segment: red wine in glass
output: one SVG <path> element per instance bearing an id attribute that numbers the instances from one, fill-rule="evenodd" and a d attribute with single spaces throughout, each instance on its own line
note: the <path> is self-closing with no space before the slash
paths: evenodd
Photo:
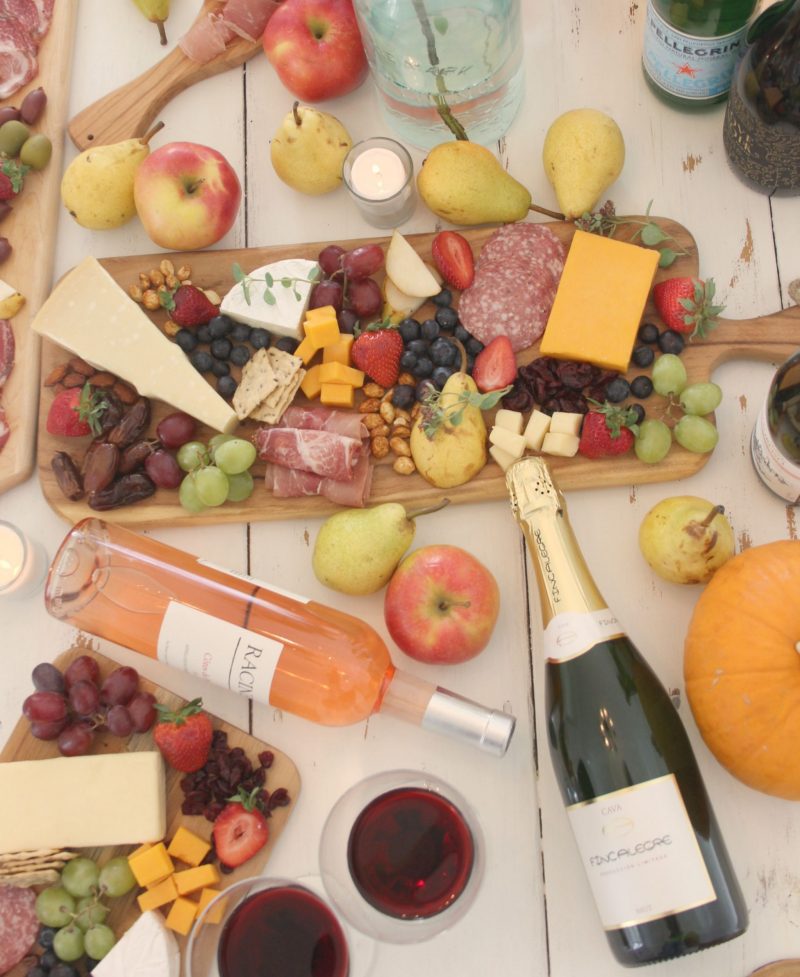
<path id="1" fill-rule="evenodd" d="M 267 973 L 279 974 L 283 977 L 349 977 L 349 955 L 345 936 L 336 918 L 324 903 L 312 893 L 300 886 L 280 886 L 259 891 L 246 898 L 233 912 L 224 927 L 218 947 L 218 966 L 221 977 L 262 977 Z"/>
<path id="2" fill-rule="evenodd" d="M 462 893 L 470 877 L 474 861 L 474 844 L 471 831 L 460 811 L 448 800 L 434 791 L 415 787 L 402 787 L 382 794 L 369 803 L 361 812 L 355 821 L 348 840 L 348 865 L 354 884 L 365 900 L 378 910 L 390 916 L 403 919 L 430 918 L 448 908 Z"/>

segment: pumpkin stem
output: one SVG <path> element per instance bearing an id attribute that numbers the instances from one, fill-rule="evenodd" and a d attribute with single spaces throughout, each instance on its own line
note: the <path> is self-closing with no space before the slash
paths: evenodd
<path id="1" fill-rule="evenodd" d="M 709 527 L 716 516 L 723 514 L 725 510 L 723 505 L 717 505 L 712 508 L 707 516 L 699 525 L 705 528 Z"/>

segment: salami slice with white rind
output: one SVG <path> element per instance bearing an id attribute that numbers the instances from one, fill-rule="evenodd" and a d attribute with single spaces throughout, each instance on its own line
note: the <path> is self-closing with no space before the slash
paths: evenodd
<path id="1" fill-rule="evenodd" d="M 33 0 L 0 0 L 0 15 L 17 22 L 32 38 L 38 37 L 40 19 L 37 7 Z"/>
<path id="2" fill-rule="evenodd" d="M 34 78 L 38 71 L 35 43 L 31 42 L 30 35 L 18 24 L 6 18 L 0 18 L 0 100 L 8 98 Z"/>
<path id="3" fill-rule="evenodd" d="M 0 887 L 0 974 L 5 974 L 24 958 L 34 945 L 38 934 L 39 924 L 35 911 L 35 892 L 31 889 L 5 885 Z"/>
<path id="4" fill-rule="evenodd" d="M 42 38 L 48 32 L 53 14 L 55 0 L 32 0 L 38 15 L 38 26 L 34 33 L 37 37 Z"/>

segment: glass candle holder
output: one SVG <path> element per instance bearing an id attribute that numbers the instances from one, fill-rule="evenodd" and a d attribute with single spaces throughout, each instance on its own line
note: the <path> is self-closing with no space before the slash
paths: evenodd
<path id="1" fill-rule="evenodd" d="M 41 544 L 27 536 L 22 530 L 8 522 L 0 520 L 0 598 L 21 599 L 31 596 L 42 587 L 47 570 L 48 561 L 44 549 Z"/>
<path id="2" fill-rule="evenodd" d="M 404 146 L 392 139 L 383 137 L 374 137 L 355 144 L 350 150 L 343 163 L 343 177 L 345 185 L 365 221 L 373 226 L 381 228 L 394 228 L 405 222 L 413 213 L 415 201 L 413 161 Z"/>

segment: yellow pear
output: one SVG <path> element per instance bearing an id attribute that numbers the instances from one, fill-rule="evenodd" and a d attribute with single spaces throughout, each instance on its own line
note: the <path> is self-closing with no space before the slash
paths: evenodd
<path id="1" fill-rule="evenodd" d="M 170 9 L 170 0 L 134 0 L 135 4 L 146 18 L 157 25 L 160 38 L 160 42 L 163 46 L 167 44 L 167 38 L 164 23 L 168 18 Z"/>
<path id="2" fill-rule="evenodd" d="M 559 206 L 567 219 L 573 219 L 593 210 L 601 195 L 621 174 L 625 157 L 625 147 L 622 134 L 616 122 L 606 114 L 597 110 L 585 108 L 568 111 L 557 118 L 548 129 L 543 146 L 543 162 L 546 174 L 555 191 Z"/>
<path id="3" fill-rule="evenodd" d="M 341 185 L 343 162 L 353 143 L 346 129 L 338 119 L 327 113 L 295 102 L 292 109 L 284 118 L 271 142 L 270 153 L 273 168 L 280 179 L 295 190 L 310 195 L 320 195 L 336 189 Z"/>
<path id="4" fill-rule="evenodd" d="M 125 225 L 136 213 L 133 188 L 136 170 L 149 153 L 149 141 L 164 125 L 159 123 L 143 137 L 125 140 L 114 144 L 92 147 L 75 157 L 64 172 L 61 183 L 61 196 L 63 204 L 80 226 L 92 229 L 110 229 Z"/>
<path id="5" fill-rule="evenodd" d="M 735 547 L 734 533 L 722 507 L 697 496 L 674 496 L 660 501 L 645 516 L 640 526 L 639 543 L 642 554 L 653 569 L 663 578 L 675 583 L 690 584 L 707 582 L 721 565 L 733 556 Z"/>
<path id="6" fill-rule="evenodd" d="M 531 194 L 524 186 L 508 174 L 490 150 L 478 144 L 463 140 L 455 140 L 437 145 L 428 154 L 418 174 L 417 185 L 420 196 L 431 211 L 453 224 L 471 225 L 522 220 L 531 208 Z"/>

